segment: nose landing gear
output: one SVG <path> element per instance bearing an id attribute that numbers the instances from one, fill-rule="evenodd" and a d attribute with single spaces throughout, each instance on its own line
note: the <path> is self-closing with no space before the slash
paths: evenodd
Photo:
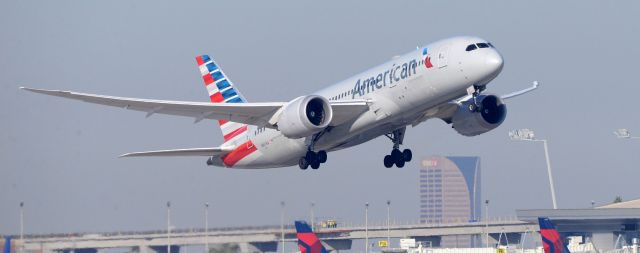
<path id="1" fill-rule="evenodd" d="M 481 107 L 477 100 L 477 98 L 481 93 L 483 91 L 486 89 L 486 85 L 474 85 L 473 88 L 473 92 L 471 93 L 473 101 L 473 104 L 470 104 L 468 109 L 473 112 L 479 112 L 481 109 Z"/>
<path id="2" fill-rule="evenodd" d="M 405 149 L 402 151 L 400 151 L 399 146 L 402 144 L 406 127 L 395 130 L 391 133 L 386 135 L 393 143 L 393 148 L 391 154 L 384 157 L 383 163 L 386 168 L 391 168 L 395 164 L 399 168 L 404 167 L 405 163 L 412 160 L 412 151 L 409 149 Z"/>

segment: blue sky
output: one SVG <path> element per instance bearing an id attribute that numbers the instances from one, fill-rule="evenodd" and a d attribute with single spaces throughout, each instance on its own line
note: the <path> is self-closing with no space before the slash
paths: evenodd
<path id="1" fill-rule="evenodd" d="M 211 202 L 211 227 L 279 224 L 280 201 L 286 201 L 287 220 L 308 217 L 310 202 L 315 202 L 317 216 L 361 223 L 365 201 L 371 203 L 370 219 L 382 221 L 386 216 L 385 201 L 391 199 L 394 220 L 416 220 L 418 216 L 418 160 L 431 155 L 481 155 L 483 198 L 491 200 L 491 215 L 512 217 L 516 208 L 551 208 L 542 145 L 510 141 L 507 134 L 510 129 L 529 127 L 549 142 L 560 208 L 579 208 L 611 202 L 617 194 L 627 199 L 640 197 L 637 191 L 639 142 L 616 140 L 611 131 L 622 126 L 640 132 L 635 102 L 640 89 L 637 83 L 637 60 L 640 56 L 638 1 L 484 1 L 471 3 L 466 1 L 289 1 L 267 2 L 208 1 L 39 1 L 12 0 L 0 2 L 0 160 L 0 233 L 18 233 L 18 203 L 26 202 L 26 233 L 162 229 L 164 225 L 166 200 L 172 200 L 175 227 L 201 227 L 203 202 Z M 509 115 L 503 125 L 489 133 L 473 138 L 462 137 L 441 121 L 431 121 L 408 130 L 404 145 L 414 150 L 415 161 L 402 169 L 384 169 L 382 159 L 392 146 L 386 138 L 379 138 L 361 146 L 329 154 L 329 162 L 318 171 L 301 171 L 296 167 L 268 170 L 233 170 L 205 166 L 205 158 L 123 159 L 116 157 L 125 152 L 171 148 L 216 146 L 223 140 L 214 121 L 195 124 L 189 119 L 158 115 L 147 119 L 140 113 L 42 96 L 18 90 L 19 86 L 69 90 L 119 96 L 198 101 L 208 100 L 193 56 L 205 53 L 212 55 L 249 101 L 285 101 L 312 92 L 433 41 L 459 35 L 476 35 L 490 40 L 503 54 L 506 64 L 500 76 L 491 83 L 487 92 L 502 94 L 525 88 L 538 79 L 542 87 L 529 95 L 508 101 Z"/>

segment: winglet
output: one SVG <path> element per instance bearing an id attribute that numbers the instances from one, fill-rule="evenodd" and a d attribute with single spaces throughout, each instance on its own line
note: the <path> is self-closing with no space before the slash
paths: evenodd
<path id="1" fill-rule="evenodd" d="M 502 99 L 508 99 L 525 94 L 534 90 L 538 88 L 539 84 L 539 82 L 537 81 L 533 81 L 531 87 L 518 91 L 501 96 Z"/>
<path id="2" fill-rule="evenodd" d="M 54 96 L 63 97 L 74 97 L 70 95 L 73 95 L 72 92 L 68 91 L 58 90 L 54 90 L 40 89 L 25 87 L 19 87 L 20 89 L 36 93 Z"/>

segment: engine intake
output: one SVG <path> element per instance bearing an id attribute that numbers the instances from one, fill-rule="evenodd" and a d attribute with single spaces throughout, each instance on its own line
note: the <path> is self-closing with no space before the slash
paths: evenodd
<path id="1" fill-rule="evenodd" d="M 467 136 L 473 136 L 488 132 L 489 131 L 498 127 L 505 120 L 507 112 L 507 108 L 500 97 L 493 95 L 481 95 L 475 99 L 480 103 L 477 107 L 472 100 L 464 101 L 452 118 L 452 125 L 455 130 L 462 135 Z"/>
<path id="2" fill-rule="evenodd" d="M 297 97 L 285 105 L 277 123 L 278 128 L 287 138 L 300 138 L 309 136 L 322 130 L 328 126 L 332 119 L 332 109 L 327 99 L 321 96 L 313 95 Z"/>

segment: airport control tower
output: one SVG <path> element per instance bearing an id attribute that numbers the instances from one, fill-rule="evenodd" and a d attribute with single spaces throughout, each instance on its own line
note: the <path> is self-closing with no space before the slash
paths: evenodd
<path id="1" fill-rule="evenodd" d="M 481 214 L 481 202 L 480 157 L 468 156 L 452 156 L 448 157 L 438 156 L 432 156 L 422 160 L 419 175 L 420 217 L 421 223 L 466 222 L 476 222 L 480 220 Z M 445 236 L 440 239 L 440 247 L 472 247 L 479 246 L 480 240 L 471 236 Z"/>

